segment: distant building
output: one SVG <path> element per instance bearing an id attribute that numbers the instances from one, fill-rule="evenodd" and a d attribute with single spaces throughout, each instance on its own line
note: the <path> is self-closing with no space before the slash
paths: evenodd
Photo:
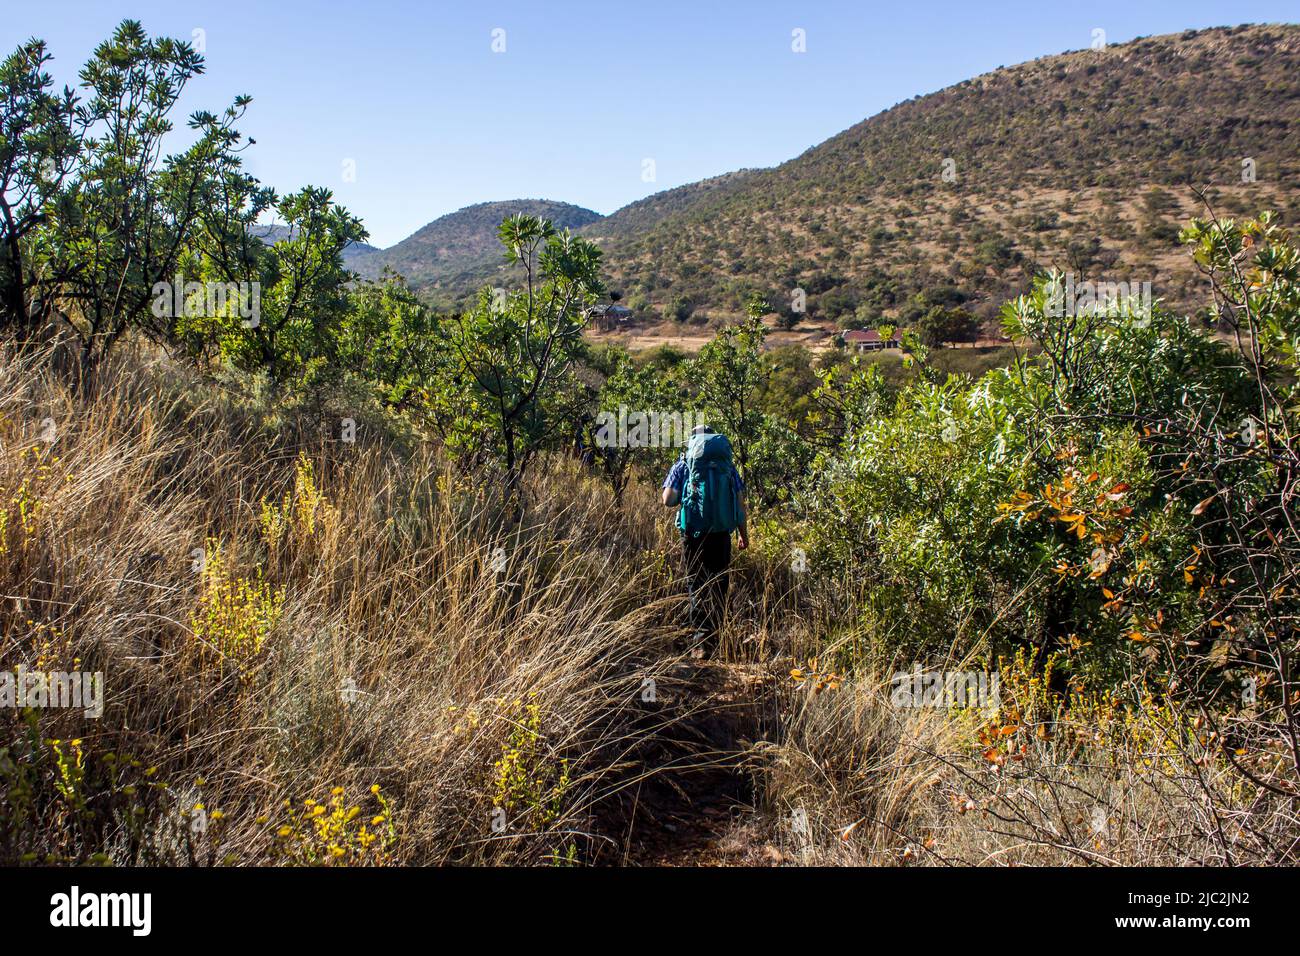
<path id="1" fill-rule="evenodd" d="M 597 331 L 605 332 L 616 331 L 630 321 L 633 312 L 628 308 L 617 304 L 603 304 L 590 307 L 587 311 L 587 316 Z"/>
<path id="2" fill-rule="evenodd" d="M 847 347 L 858 352 L 876 351 L 891 348 L 898 348 L 900 344 L 897 331 L 886 341 L 877 330 L 853 330 L 844 334 L 843 338 Z"/>

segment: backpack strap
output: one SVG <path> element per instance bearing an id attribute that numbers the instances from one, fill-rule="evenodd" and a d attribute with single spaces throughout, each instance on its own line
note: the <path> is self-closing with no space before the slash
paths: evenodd
<path id="1" fill-rule="evenodd" d="M 687 531 L 687 510 L 686 506 L 688 494 L 691 488 L 690 464 L 684 451 L 679 458 L 678 463 L 683 468 L 683 473 L 679 495 L 677 523 L 679 529 L 684 535 Z"/>

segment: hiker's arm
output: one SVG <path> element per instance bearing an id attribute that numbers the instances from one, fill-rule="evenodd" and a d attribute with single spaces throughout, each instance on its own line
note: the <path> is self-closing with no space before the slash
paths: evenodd
<path id="1" fill-rule="evenodd" d="M 662 488 L 661 497 L 662 502 L 665 507 L 672 507 L 678 505 L 680 501 L 681 489 L 684 483 L 684 463 L 680 458 L 670 470 Z"/>

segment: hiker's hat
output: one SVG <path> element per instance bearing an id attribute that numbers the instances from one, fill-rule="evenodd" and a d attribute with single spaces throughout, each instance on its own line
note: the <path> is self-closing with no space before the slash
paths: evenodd
<path id="1" fill-rule="evenodd" d="M 713 428 L 706 424 L 698 424 L 693 427 L 691 433 L 693 435 L 713 434 L 714 432 Z"/>

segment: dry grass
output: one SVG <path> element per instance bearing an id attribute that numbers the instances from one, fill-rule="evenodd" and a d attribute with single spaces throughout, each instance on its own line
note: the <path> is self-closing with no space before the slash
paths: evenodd
<path id="1" fill-rule="evenodd" d="M 1029 673 L 1007 670 L 997 717 L 891 704 L 889 645 L 864 622 L 852 592 L 792 571 L 779 525 L 758 522 L 755 551 L 738 559 L 720 662 L 694 672 L 674 647 L 681 605 L 670 528 L 648 482 L 633 484 L 620 503 L 571 461 L 549 460 L 530 478 L 525 514 L 517 518 L 475 474 L 457 472 L 425 448 L 402 454 L 363 421 L 352 445 L 305 417 L 278 421 L 240 407 L 156 355 L 123 352 L 90 389 L 73 388 L 42 359 L 0 355 L 0 669 L 104 671 L 108 692 L 100 720 L 70 709 L 0 710 L 0 860 L 172 863 L 622 863 L 640 834 L 651 833 L 641 859 L 672 863 L 676 829 L 656 828 L 655 791 L 676 793 L 675 814 L 705 805 L 726 820 L 726 800 L 754 801 L 731 832 L 694 829 L 685 862 L 716 862 L 725 857 L 816 864 L 1089 864 L 1294 863 L 1300 826 L 1293 801 L 1255 788 L 1225 766 L 1188 716 L 1155 705 L 1133 713 L 1048 703 Z M 831 681 L 791 681 L 791 668 L 851 669 Z"/>
<path id="2" fill-rule="evenodd" d="M 10 777 L 31 768 L 32 805 L 10 816 L 8 852 L 75 860 L 103 848 L 116 860 L 185 860 L 192 847 L 156 826 L 134 843 L 121 817 L 139 803 L 151 818 L 167 819 L 199 804 L 222 818 L 205 832 L 195 855 L 232 861 L 261 862 L 284 856 L 281 831 L 309 798 L 324 806 L 337 786 L 346 808 L 360 807 L 352 831 L 379 810 L 369 788 L 377 784 L 393 809 L 396 840 L 339 858 L 408 863 L 540 862 L 558 857 L 593 858 L 605 837 L 593 831 L 594 809 L 626 773 L 641 685 L 665 661 L 673 611 L 654 513 L 642 497 L 613 514 L 605 491 L 560 465 L 535 481 L 528 494 L 537 504 L 515 525 L 472 475 L 457 475 L 428 453 L 402 460 L 378 444 L 333 442 L 294 428 L 269 433 L 169 367 L 143 367 L 140 357 L 123 357 L 87 396 L 78 396 L 37 360 L 21 366 L 9 355 L 0 403 L 4 448 L 0 485 L 9 508 L 23 483 L 38 504 L 25 532 L 10 524 L 0 564 L 0 659 L 4 666 L 105 672 L 108 704 L 100 721 L 52 708 L 39 713 L 34 750 L 15 710 L 0 711 Z M 89 808 L 83 825 L 60 790 L 55 740 L 80 740 Z M 132 756 L 155 771 L 124 801 L 101 760 Z M 56 423 L 53 443 L 40 440 L 47 417 Z"/>
<path id="3" fill-rule="evenodd" d="M 1300 849 L 1300 818 L 1294 800 L 1255 785 L 1234 771 L 1193 715 L 1152 696 L 1131 709 L 1106 700 L 1064 702 L 1054 697 L 1016 661 L 1002 663 L 1001 703 L 996 713 L 895 706 L 889 680 L 862 676 L 821 694 L 806 686 L 788 708 L 783 738 L 764 755 L 773 837 L 789 860 L 816 865 L 1087 866 L 1295 865 Z M 1280 787 L 1286 787 L 1286 761 L 1281 754 L 1262 775 Z"/>

